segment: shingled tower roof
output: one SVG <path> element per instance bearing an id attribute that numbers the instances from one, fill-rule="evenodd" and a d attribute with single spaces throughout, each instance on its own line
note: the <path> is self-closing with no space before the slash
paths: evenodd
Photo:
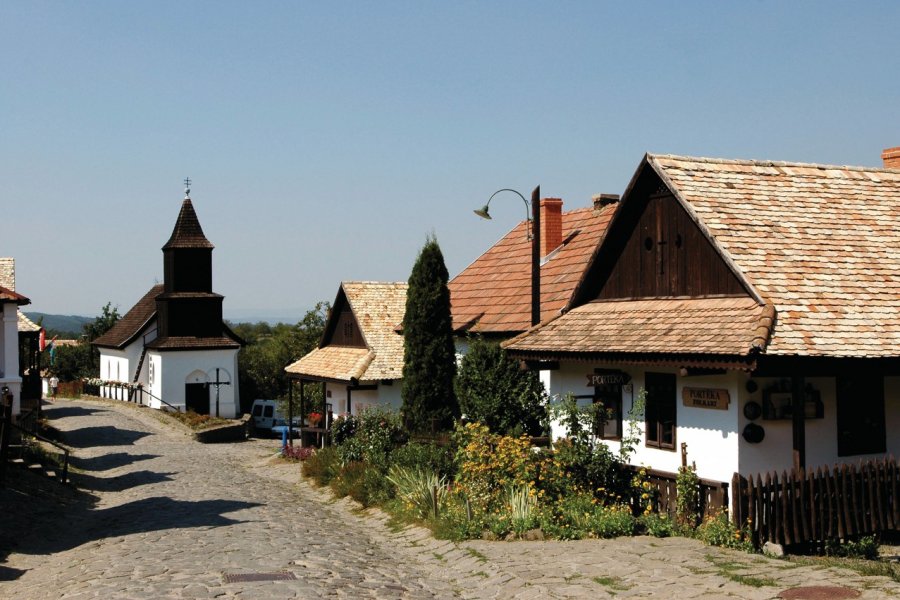
<path id="1" fill-rule="evenodd" d="M 161 248 L 164 250 L 175 248 L 198 248 L 211 249 L 215 247 L 205 236 L 191 202 L 190 198 L 185 198 L 183 203 L 171 236 L 167 243 Z"/>

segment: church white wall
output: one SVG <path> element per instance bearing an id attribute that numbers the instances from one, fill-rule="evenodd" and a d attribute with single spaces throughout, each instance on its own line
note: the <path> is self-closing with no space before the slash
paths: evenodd
<path id="1" fill-rule="evenodd" d="M 219 379 L 229 381 L 231 385 L 221 386 L 219 393 L 219 415 L 225 418 L 235 418 L 239 412 L 236 363 L 237 350 L 201 350 L 197 351 L 158 352 L 159 369 L 155 371 L 155 377 L 159 377 L 159 396 L 166 402 L 183 410 L 185 406 L 185 383 L 207 383 L 215 380 L 216 368 L 220 368 Z M 215 405 L 216 391 L 214 386 L 210 386 L 209 393 L 210 401 L 210 414 L 215 414 Z"/>

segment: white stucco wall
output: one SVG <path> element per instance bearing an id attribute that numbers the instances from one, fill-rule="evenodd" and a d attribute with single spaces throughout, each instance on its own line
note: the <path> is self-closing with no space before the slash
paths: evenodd
<path id="1" fill-rule="evenodd" d="M 2 327 L 0 327 L 0 388 L 7 387 L 13 396 L 13 402 L 12 413 L 14 417 L 21 414 L 21 379 L 18 374 L 19 370 L 18 335 L 18 305 L 14 302 L 2 303 Z"/>
<path id="2" fill-rule="evenodd" d="M 356 415 L 366 408 L 376 406 L 384 407 L 392 410 L 399 411 L 402 405 L 401 394 L 401 380 L 395 380 L 392 385 L 378 384 L 376 390 L 362 390 L 354 389 L 351 393 L 351 414 Z M 326 403 L 331 403 L 334 416 L 347 413 L 347 384 L 326 383 Z"/>
<path id="3" fill-rule="evenodd" d="M 562 363 L 560 370 L 549 372 L 549 392 L 560 397 L 570 392 L 579 395 L 591 395 L 594 391 L 586 385 L 587 376 L 595 368 L 618 369 L 632 376 L 633 392 L 623 391 L 623 433 L 627 433 L 627 414 L 634 398 L 644 386 L 645 372 L 670 373 L 676 374 L 676 451 L 645 447 L 644 438 L 644 422 L 639 423 L 642 439 L 630 462 L 674 473 L 680 465 L 680 443 L 688 443 L 688 461 L 697 463 L 698 475 L 707 479 L 730 482 L 734 472 L 746 475 L 775 470 L 788 472 L 792 467 L 792 421 L 788 419 L 764 419 L 760 417 L 752 421 L 764 429 L 766 437 L 759 443 L 750 443 L 743 439 L 742 432 L 751 421 L 744 414 L 744 406 L 751 401 L 758 402 L 762 407 L 765 390 L 783 378 L 752 378 L 757 388 L 753 393 L 747 390 L 748 374 L 739 372 L 710 376 L 681 376 L 676 369 L 634 367 L 586 363 Z M 884 455 L 838 456 L 837 433 L 836 380 L 832 377 L 808 377 L 805 381 L 819 392 L 824 410 L 822 418 L 806 419 L 806 464 L 811 467 L 855 462 Z M 888 454 L 900 454 L 900 377 L 887 377 L 885 381 L 886 450 Z M 682 398 L 684 387 L 727 389 L 731 400 L 727 410 L 685 407 Z M 557 422 L 553 428 L 554 438 L 565 435 L 565 430 Z M 612 450 L 618 450 L 619 442 L 607 441 Z M 583 399 L 581 404 L 589 403 L 591 399 Z"/>
<path id="4" fill-rule="evenodd" d="M 214 381 L 216 376 L 216 368 L 220 369 L 219 378 L 224 381 L 230 381 L 231 385 L 221 386 L 219 390 L 219 415 L 225 418 L 235 418 L 239 412 L 239 392 L 237 383 L 237 350 L 198 350 L 188 351 L 154 352 L 154 384 L 152 388 L 153 393 L 172 405 L 184 410 L 185 404 L 185 383 L 204 383 Z M 210 385 L 209 394 L 210 414 L 215 415 L 216 388 Z"/>
<path id="5" fill-rule="evenodd" d="M 687 442 L 688 462 L 696 462 L 699 476 L 707 479 L 729 482 L 738 467 L 738 439 L 737 420 L 738 406 L 737 393 L 741 376 L 735 373 L 722 375 L 681 377 L 674 368 L 650 368 L 588 363 L 562 363 L 559 370 L 549 372 L 550 394 L 559 398 L 570 392 L 576 395 L 593 395 L 593 388 L 587 386 L 587 374 L 593 373 L 594 368 L 616 369 L 628 373 L 632 378 L 630 392 L 626 386 L 623 390 L 623 436 L 628 434 L 628 413 L 644 384 L 644 372 L 676 374 L 676 438 L 674 451 L 645 446 L 643 418 L 637 423 L 641 439 L 630 462 L 663 471 L 675 473 L 681 464 L 680 445 Z M 721 410 L 683 406 L 681 390 L 685 387 L 728 389 L 730 398 L 728 410 Z M 555 424 L 553 431 L 554 438 L 565 434 L 559 424 Z M 612 450 L 618 451 L 620 444 L 615 441 L 606 441 Z M 591 399 L 583 399 L 580 403 L 590 403 Z"/>

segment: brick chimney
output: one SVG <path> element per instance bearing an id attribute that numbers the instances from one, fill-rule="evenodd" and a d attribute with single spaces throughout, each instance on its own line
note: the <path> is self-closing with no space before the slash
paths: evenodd
<path id="1" fill-rule="evenodd" d="M 549 255 L 552 251 L 559 247 L 562 242 L 562 209 L 563 201 L 558 198 L 543 198 L 540 202 L 540 233 L 541 251 L 540 253 L 542 257 Z"/>
<path id="2" fill-rule="evenodd" d="M 617 194 L 600 193 L 592 196 L 594 211 L 599 210 L 608 205 L 617 203 L 621 197 Z"/>
<path id="3" fill-rule="evenodd" d="M 896 147 L 888 148 L 883 151 L 881 155 L 885 169 L 900 169 L 900 146 Z"/>

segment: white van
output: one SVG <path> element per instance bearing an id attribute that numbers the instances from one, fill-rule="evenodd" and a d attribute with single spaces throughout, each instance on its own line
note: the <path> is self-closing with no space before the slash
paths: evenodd
<path id="1" fill-rule="evenodd" d="M 251 411 L 254 427 L 258 430 L 271 430 L 276 420 L 283 420 L 284 418 L 278 410 L 276 400 L 262 399 L 255 399 L 252 405 Z"/>

